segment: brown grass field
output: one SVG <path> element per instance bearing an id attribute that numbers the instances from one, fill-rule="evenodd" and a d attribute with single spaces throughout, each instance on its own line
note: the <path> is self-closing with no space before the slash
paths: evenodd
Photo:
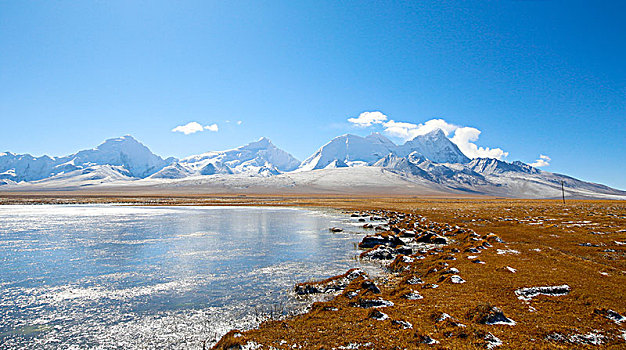
<path id="1" fill-rule="evenodd" d="M 331 301 L 314 303 L 308 313 L 279 320 L 267 320 L 256 329 L 243 332 L 231 331 L 214 347 L 218 349 L 236 349 L 250 342 L 258 343 L 260 348 L 305 349 L 357 348 L 364 349 L 411 349 L 415 348 L 456 349 L 489 348 L 491 335 L 501 341 L 500 349 L 626 348 L 626 321 L 619 323 L 608 318 L 607 309 L 626 316 L 626 203 L 617 201 L 557 201 L 521 200 L 477 197 L 465 199 L 367 196 L 282 196 L 278 195 L 188 196 L 160 196 L 108 194 L 11 193 L 0 195 L 0 204 L 37 203 L 126 203 L 160 205 L 262 205 L 336 208 L 348 212 L 376 211 L 398 221 L 392 227 L 412 230 L 416 221 L 418 234 L 430 230 L 449 238 L 450 244 L 413 255 L 425 257 L 411 261 L 400 256 L 389 265 L 389 274 L 373 282 L 380 288 L 380 294 L 364 287 L 363 276 L 354 280 Z M 515 293 L 519 288 L 569 285 L 569 294 L 559 296 L 539 295 L 523 301 Z M 493 307 L 499 308 L 515 325 L 485 324 Z M 361 307 L 359 301 L 381 299 L 392 302 L 393 306 L 374 308 Z M 452 283 L 448 270 L 453 268 L 466 283 Z M 417 300 L 407 299 L 405 295 L 413 291 L 424 297 Z M 407 284 L 412 277 L 422 279 L 423 284 Z M 453 317 L 441 321 L 442 312 Z M 481 247 L 478 254 L 466 250 Z M 439 288 L 423 288 L 430 284 L 437 284 Z M 381 311 L 389 317 L 379 321 Z"/>

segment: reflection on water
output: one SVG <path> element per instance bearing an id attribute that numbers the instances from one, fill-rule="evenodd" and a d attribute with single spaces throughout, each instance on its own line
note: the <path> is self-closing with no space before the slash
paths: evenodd
<path id="1" fill-rule="evenodd" d="M 285 303 L 292 309 L 303 306 L 289 294 L 295 283 L 340 273 L 359 264 L 355 259 L 354 243 L 360 239 L 362 231 L 349 219 L 336 213 L 285 208 L 228 207 L 140 207 L 97 205 L 59 206 L 0 206 L 0 348 L 78 348 L 95 347 L 105 349 L 142 348 L 200 348 L 204 339 L 218 337 L 230 329 L 253 327 L 258 320 L 258 310 Z M 329 233 L 330 226 L 344 227 L 349 233 Z"/>

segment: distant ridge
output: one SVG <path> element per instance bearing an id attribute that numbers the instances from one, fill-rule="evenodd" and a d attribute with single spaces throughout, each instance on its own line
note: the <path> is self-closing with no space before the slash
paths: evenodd
<path id="1" fill-rule="evenodd" d="M 160 157 L 129 135 L 106 140 L 95 148 L 60 157 L 34 157 L 28 154 L 0 153 L 0 191 L 82 190 L 87 189 L 126 191 L 131 189 L 141 191 L 173 191 L 227 193 L 243 192 L 292 193 L 365 193 L 431 195 L 482 195 L 524 198 L 560 198 L 562 182 L 568 198 L 626 199 L 626 192 L 598 184 L 578 180 L 568 176 L 547 172 L 518 161 L 510 162 L 488 158 L 469 158 L 438 129 L 427 134 L 418 136 L 402 145 L 398 146 L 381 134 L 376 133 L 363 137 L 349 134 L 338 136 L 321 147 L 303 162 L 277 147 L 268 139 L 263 137 L 246 145 L 225 151 L 212 151 L 180 159 Z"/>

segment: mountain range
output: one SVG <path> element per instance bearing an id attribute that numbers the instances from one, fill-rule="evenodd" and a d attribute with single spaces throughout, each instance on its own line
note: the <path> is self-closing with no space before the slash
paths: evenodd
<path id="1" fill-rule="evenodd" d="M 626 192 L 603 185 L 578 180 L 568 176 L 544 171 L 518 161 L 511 163 L 496 159 L 468 157 L 438 129 L 398 145 L 377 132 L 366 137 L 348 134 L 336 137 L 302 162 L 274 145 L 269 139 L 265 138 L 234 149 L 208 152 L 180 159 L 159 157 L 131 136 L 126 136 L 107 140 L 95 148 L 60 157 L 34 157 L 28 154 L 0 153 L 0 191 L 27 191 L 93 189 L 104 191 L 141 191 L 223 193 L 237 192 L 272 193 L 321 193 L 387 194 L 422 195 L 484 195 L 527 198 L 559 198 L 562 185 L 568 198 L 591 198 L 626 199 Z"/>

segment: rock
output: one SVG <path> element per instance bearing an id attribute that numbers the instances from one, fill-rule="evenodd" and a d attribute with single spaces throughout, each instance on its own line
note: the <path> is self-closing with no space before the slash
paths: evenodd
<path id="1" fill-rule="evenodd" d="M 404 230 L 401 232 L 401 236 L 403 237 L 407 237 L 412 238 L 410 237 L 415 237 L 416 235 L 415 231 L 408 230 Z"/>
<path id="2" fill-rule="evenodd" d="M 437 244 L 448 244 L 448 239 L 445 237 L 438 235 L 434 233 L 428 233 L 424 235 L 417 238 L 416 237 L 416 242 L 424 243 Z"/>
<path id="3" fill-rule="evenodd" d="M 373 281 L 369 280 L 365 280 L 361 285 L 362 288 L 366 290 L 368 290 L 375 294 L 380 294 L 381 292 L 380 290 Z"/>
<path id="4" fill-rule="evenodd" d="M 359 299 L 357 306 L 363 308 L 374 308 L 389 307 L 394 305 L 394 303 L 393 302 L 384 300 L 379 298 L 380 299 Z"/>
<path id="5" fill-rule="evenodd" d="M 505 316 L 502 310 L 497 307 L 486 304 L 480 305 L 474 309 L 470 316 L 475 321 L 482 324 L 491 325 L 506 325 L 513 326 L 517 323 L 510 319 Z"/>
<path id="6" fill-rule="evenodd" d="M 614 322 L 619 325 L 623 322 L 626 322 L 626 316 L 624 316 L 611 309 L 595 309 L 594 313 L 602 316 Z"/>
<path id="7" fill-rule="evenodd" d="M 406 280 L 406 283 L 410 285 L 423 284 L 424 282 L 419 278 L 414 276 Z"/>
<path id="8" fill-rule="evenodd" d="M 417 337 L 419 343 L 431 345 L 438 344 L 439 342 L 428 335 L 420 335 Z"/>
<path id="9" fill-rule="evenodd" d="M 373 260 L 393 260 L 396 253 L 395 249 L 382 245 L 380 245 L 365 252 L 360 255 L 360 258 L 364 259 Z"/>
<path id="10" fill-rule="evenodd" d="M 401 327 L 403 328 L 401 329 L 412 329 L 413 327 L 411 323 L 404 321 L 398 320 L 394 320 L 393 319 L 392 324 L 397 325 Z"/>
<path id="11" fill-rule="evenodd" d="M 378 310 L 373 310 L 369 313 L 368 317 L 371 318 L 381 321 L 385 320 L 389 318 L 388 315 L 385 314 Z"/>
<path id="12" fill-rule="evenodd" d="M 403 247 L 400 247 L 396 248 L 396 253 L 398 254 L 409 255 L 413 254 L 413 249 L 409 247 L 401 246 Z"/>
<path id="13" fill-rule="evenodd" d="M 361 227 L 368 229 L 370 229 L 374 227 L 371 223 L 367 223 L 365 224 Z"/>
<path id="14" fill-rule="evenodd" d="M 492 334 L 490 333 L 486 333 L 483 339 L 487 342 L 486 345 L 487 349 L 492 349 L 495 347 L 501 346 L 503 344 L 501 340 Z"/>
<path id="15" fill-rule="evenodd" d="M 453 267 L 449 269 L 441 272 L 441 274 L 457 274 L 461 272 L 456 268 Z"/>
<path id="16" fill-rule="evenodd" d="M 330 293 L 341 291 L 347 287 L 350 282 L 362 276 L 368 278 L 366 273 L 359 269 L 351 269 L 344 274 L 332 277 L 322 281 L 314 282 L 299 283 L 295 287 L 295 293 L 299 295 Z"/>
<path id="17" fill-rule="evenodd" d="M 359 248 L 372 248 L 379 245 L 385 245 L 395 247 L 404 245 L 404 242 L 397 237 L 392 235 L 383 236 L 381 235 L 374 235 L 370 236 L 365 236 L 359 244 Z"/>
<path id="18" fill-rule="evenodd" d="M 333 227 L 329 228 L 329 231 L 334 232 L 341 232 L 344 230 L 341 228 L 336 227 Z"/>
<path id="19" fill-rule="evenodd" d="M 404 299 L 411 300 L 418 300 L 423 299 L 423 296 L 416 291 L 412 291 L 408 293 L 407 293 L 402 296 Z"/>
<path id="20" fill-rule="evenodd" d="M 446 313 L 440 313 L 439 315 L 434 317 L 435 322 L 440 323 L 444 322 L 447 326 L 457 327 L 461 327 L 462 328 L 466 327 L 465 325 L 461 323 L 450 315 Z"/>

